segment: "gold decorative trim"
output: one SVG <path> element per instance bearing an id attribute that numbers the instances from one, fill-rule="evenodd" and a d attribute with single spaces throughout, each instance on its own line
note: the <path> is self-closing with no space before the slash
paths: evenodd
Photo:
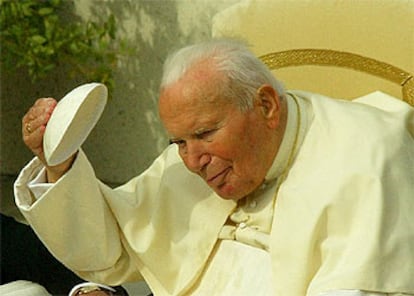
<path id="1" fill-rule="evenodd" d="M 297 49 L 270 53 L 259 57 L 270 69 L 275 69 L 294 66 L 309 65 L 334 66 L 348 68 L 373 75 L 390 81 L 399 84 L 402 88 L 403 100 L 414 106 L 414 80 L 413 75 L 399 68 L 389 64 L 370 58 L 356 54 L 341 51 L 320 49 Z"/>
<path id="2" fill-rule="evenodd" d="M 413 106 L 414 106 L 414 77 L 412 76 L 410 76 L 404 83 L 402 86 L 403 98 L 406 101 Z"/>

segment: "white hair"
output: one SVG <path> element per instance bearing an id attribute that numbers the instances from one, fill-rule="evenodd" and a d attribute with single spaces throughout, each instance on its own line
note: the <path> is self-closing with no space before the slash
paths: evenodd
<path id="1" fill-rule="evenodd" d="M 244 43 L 230 39 L 214 39 L 209 41 L 184 47 L 168 57 L 164 64 L 163 75 L 160 88 L 162 89 L 178 81 L 191 67 L 199 62 L 210 59 L 212 60 L 218 72 L 223 73 L 227 80 L 217 86 L 225 98 L 234 99 L 239 105 L 242 110 L 247 110 L 253 108 L 253 99 L 259 87 L 264 84 L 270 84 L 277 92 L 280 97 L 285 97 L 285 91 L 282 83 L 277 80 L 269 69 L 248 48 Z"/>

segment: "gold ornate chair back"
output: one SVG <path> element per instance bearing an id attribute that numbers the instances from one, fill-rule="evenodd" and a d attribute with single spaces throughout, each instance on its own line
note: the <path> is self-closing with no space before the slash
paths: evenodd
<path id="1" fill-rule="evenodd" d="M 414 107 L 414 78 L 412 74 L 392 65 L 363 56 L 351 53 L 332 50 L 312 49 L 298 49 L 266 54 L 259 58 L 272 70 L 288 67 L 308 65 L 333 66 L 347 68 L 377 76 L 402 86 L 402 99 Z"/>
<path id="2" fill-rule="evenodd" d="M 333 97 L 351 99 L 376 91 L 380 91 L 413 104 L 414 42 L 414 27 L 412 23 L 414 16 L 414 0 L 377 0 L 373 1 L 325 0 L 299 1 L 275 0 L 242 0 L 213 16 L 212 35 L 218 37 L 223 36 L 241 38 L 250 44 L 252 51 L 264 60 L 288 89 L 300 89 L 324 94 Z"/>

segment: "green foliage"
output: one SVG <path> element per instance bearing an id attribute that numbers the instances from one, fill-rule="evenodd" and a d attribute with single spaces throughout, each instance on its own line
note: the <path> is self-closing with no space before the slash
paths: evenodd
<path id="1" fill-rule="evenodd" d="M 72 78 L 81 78 L 90 81 L 97 81 L 107 84 L 110 89 L 113 85 L 112 71 L 116 65 L 118 48 L 115 39 L 115 18 L 111 15 L 103 22 L 81 21 L 70 13 L 73 2 L 68 0 L 0 0 L 1 48 L 1 55 L 3 67 L 3 71 L 26 70 L 33 82 L 43 78 L 54 71 L 65 69 Z"/>

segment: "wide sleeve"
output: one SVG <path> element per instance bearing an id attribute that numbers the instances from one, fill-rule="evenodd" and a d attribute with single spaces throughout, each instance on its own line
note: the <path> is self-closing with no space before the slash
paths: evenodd
<path id="1" fill-rule="evenodd" d="M 414 294 L 388 293 L 379 293 L 370 291 L 352 290 L 331 290 L 333 291 L 319 293 L 318 296 L 411 296 Z"/>
<path id="2" fill-rule="evenodd" d="M 38 161 L 34 161 L 24 169 L 15 184 L 16 203 L 29 223 L 52 253 L 56 257 L 82 277 L 90 281 L 115 285 L 144 278 L 156 295 L 178 295 L 190 285 L 201 272 L 216 242 L 220 230 L 235 205 L 233 201 L 224 200 L 215 195 L 200 177 L 189 172 L 179 157 L 176 147 L 172 145 L 163 152 L 146 171 L 118 188 L 112 189 L 102 183 L 96 178 L 92 167 L 84 153 L 80 151 L 71 169 L 42 196 L 36 200 L 32 197 L 27 184 L 39 171 L 41 167 Z"/>
<path id="3" fill-rule="evenodd" d="M 118 225 L 106 201 L 105 194 L 110 194 L 111 190 L 105 190 L 106 186 L 96 179 L 94 171 L 84 153 L 80 151 L 71 169 L 53 186 L 42 196 L 38 200 L 34 199 L 27 185 L 30 181 L 42 168 L 41 162 L 35 159 L 24 168 L 15 182 L 15 193 L 16 203 L 23 215 L 52 254 L 65 265 L 83 278 L 104 282 L 114 285 L 129 280 L 136 280 L 140 279 L 139 273 L 131 263 L 128 253 L 122 245 L 123 238 Z"/>

